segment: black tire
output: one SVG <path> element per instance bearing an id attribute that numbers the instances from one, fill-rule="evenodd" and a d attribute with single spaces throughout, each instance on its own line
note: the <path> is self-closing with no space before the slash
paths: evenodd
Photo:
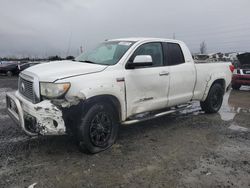
<path id="1" fill-rule="evenodd" d="M 223 100 L 224 91 L 223 88 L 220 84 L 216 83 L 212 85 L 210 89 L 207 97 L 205 101 L 202 101 L 201 100 L 200 105 L 203 111 L 205 111 L 207 113 L 214 113 L 218 112 L 221 107 Z"/>
<path id="2" fill-rule="evenodd" d="M 8 75 L 9 77 L 13 76 L 13 72 L 11 71 L 7 71 L 6 75 L 7 73 L 7 77 Z"/>
<path id="3" fill-rule="evenodd" d="M 239 90 L 241 86 L 240 84 L 232 84 L 232 88 L 235 90 Z"/>
<path id="4" fill-rule="evenodd" d="M 99 104 L 95 104 L 89 108 L 85 115 L 82 117 L 81 122 L 78 128 L 78 137 L 79 147 L 81 151 L 85 153 L 92 154 L 100 152 L 105 150 L 112 146 L 116 140 L 118 133 L 119 128 L 118 115 L 115 110 L 112 106 L 105 103 L 97 103 Z"/>

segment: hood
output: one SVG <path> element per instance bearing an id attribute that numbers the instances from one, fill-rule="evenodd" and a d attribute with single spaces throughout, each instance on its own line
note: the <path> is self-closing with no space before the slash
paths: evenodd
<path id="1" fill-rule="evenodd" d="M 250 66 L 250 53 L 242 53 L 244 54 L 237 55 L 237 57 L 240 63 L 240 65 L 244 66 L 247 65 L 245 66 Z"/>
<path id="2" fill-rule="evenodd" d="M 53 82 L 59 79 L 81 75 L 99 72 L 104 70 L 107 66 L 108 65 L 100 65 L 87 63 L 71 61 L 53 61 L 55 62 L 42 63 L 38 65 L 34 66 L 31 67 L 22 71 L 23 74 L 36 76 L 38 77 L 40 81 L 49 82 Z"/>

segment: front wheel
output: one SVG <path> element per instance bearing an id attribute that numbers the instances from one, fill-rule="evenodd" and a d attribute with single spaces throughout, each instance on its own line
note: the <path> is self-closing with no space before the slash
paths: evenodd
<path id="1" fill-rule="evenodd" d="M 86 153 L 92 153 L 92 154 L 100 152 L 105 150 L 114 144 L 118 134 L 119 125 L 118 121 L 118 117 L 116 112 L 114 108 L 112 106 L 105 103 L 98 103 L 100 104 L 95 104 L 89 108 L 89 109 L 86 114 L 82 117 L 80 126 L 79 127 L 78 138 L 80 150 Z"/>
<path id="2" fill-rule="evenodd" d="M 223 95 L 224 93 L 223 88 L 220 84 L 216 83 L 213 85 L 212 85 L 210 89 L 207 97 L 205 101 L 200 102 L 200 105 L 203 111 L 205 111 L 207 113 L 214 113 L 218 112 L 221 107 L 223 100 Z"/>
<path id="3" fill-rule="evenodd" d="M 6 73 L 8 77 L 9 77 L 13 76 L 13 72 L 11 71 L 7 71 L 7 73 Z"/>

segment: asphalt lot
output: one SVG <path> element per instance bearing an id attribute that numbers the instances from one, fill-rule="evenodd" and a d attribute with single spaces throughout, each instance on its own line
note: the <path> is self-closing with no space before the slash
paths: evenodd
<path id="1" fill-rule="evenodd" d="M 191 109 L 142 123 L 121 127 L 119 137 L 116 144 L 107 151 L 94 155 L 87 155 L 79 152 L 72 138 L 65 136 L 43 137 L 29 139 L 10 119 L 6 114 L 5 107 L 5 93 L 17 89 L 17 78 L 11 78 L 0 76 L 0 187 L 26 187 L 36 182 L 36 187 L 242 187 L 250 187 L 250 87 L 245 87 L 238 91 L 230 91 L 225 95 L 223 105 L 219 113 L 208 115 L 200 111 L 199 105 L 195 102 Z"/>

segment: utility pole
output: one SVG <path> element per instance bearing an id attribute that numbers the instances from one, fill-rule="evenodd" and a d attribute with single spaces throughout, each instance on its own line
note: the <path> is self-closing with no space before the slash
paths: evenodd
<path id="1" fill-rule="evenodd" d="M 176 39 L 175 33 L 173 33 L 173 39 Z"/>
<path id="2" fill-rule="evenodd" d="M 71 48 L 71 42 L 72 36 L 72 32 L 71 30 L 70 35 L 68 43 L 68 46 L 66 54 L 66 56 L 68 56 L 70 52 Z"/>

